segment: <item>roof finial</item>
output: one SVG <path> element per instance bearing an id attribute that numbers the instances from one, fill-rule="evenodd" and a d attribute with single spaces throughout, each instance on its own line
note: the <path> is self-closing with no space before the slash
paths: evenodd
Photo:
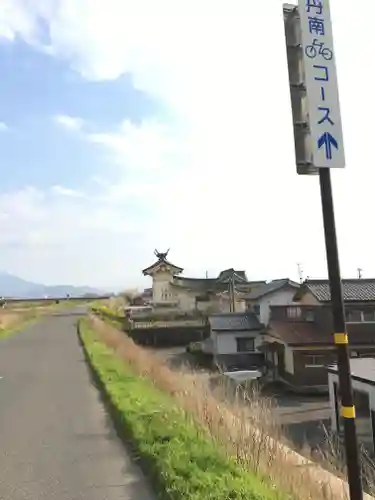
<path id="1" fill-rule="evenodd" d="M 167 257 L 170 249 L 169 249 L 165 252 L 159 252 L 156 248 L 154 251 L 155 256 L 160 260 L 162 261 L 166 260 Z"/>

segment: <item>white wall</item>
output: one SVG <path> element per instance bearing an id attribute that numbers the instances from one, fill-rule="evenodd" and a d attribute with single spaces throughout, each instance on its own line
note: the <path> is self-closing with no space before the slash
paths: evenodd
<path id="1" fill-rule="evenodd" d="M 294 303 L 293 298 L 296 292 L 296 288 L 285 288 L 266 295 L 253 304 L 260 304 L 260 313 L 259 318 L 260 322 L 267 326 L 269 322 L 270 318 L 270 306 L 277 305 L 290 305 Z"/>
<path id="2" fill-rule="evenodd" d="M 183 311 L 190 311 L 195 309 L 196 307 L 195 295 L 191 292 L 188 291 L 181 288 L 182 289 L 178 289 L 178 294 L 179 308 Z"/>
<path id="3" fill-rule="evenodd" d="M 294 374 L 294 351 L 288 345 L 284 345 L 285 349 L 284 350 L 284 356 L 285 370 L 287 373 Z"/>
<path id="4" fill-rule="evenodd" d="M 334 388 L 333 384 L 336 382 L 338 384 L 338 374 L 328 373 L 328 381 L 330 402 L 331 412 L 331 423 L 333 431 L 337 431 L 336 419 L 335 412 L 335 401 Z M 354 390 L 360 391 L 369 394 L 369 402 L 370 410 L 375 411 L 375 387 L 371 385 L 352 379 L 352 386 Z M 339 410 L 341 405 L 341 404 L 339 400 L 338 405 Z"/>
<path id="5" fill-rule="evenodd" d="M 236 338 L 255 338 L 255 349 L 256 351 L 260 344 L 261 346 L 262 340 L 260 332 L 256 331 L 246 332 L 240 331 L 236 332 L 232 331 L 227 333 L 219 332 L 211 332 L 214 339 L 215 347 L 215 352 L 217 355 L 226 354 L 238 354 Z"/>
<path id="6" fill-rule="evenodd" d="M 153 275 L 153 284 L 152 288 L 153 294 L 153 301 L 158 302 L 172 300 L 172 296 L 173 293 L 170 284 L 172 280 L 173 275 L 168 272 L 159 272 Z M 171 297 L 168 299 L 163 298 L 163 292 L 165 291 L 171 295 Z"/>

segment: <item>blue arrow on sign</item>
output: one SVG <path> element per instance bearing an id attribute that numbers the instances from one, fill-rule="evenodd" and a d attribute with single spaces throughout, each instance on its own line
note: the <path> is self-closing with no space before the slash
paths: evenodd
<path id="1" fill-rule="evenodd" d="M 329 132 L 326 132 L 322 134 L 322 135 L 318 140 L 318 146 L 319 150 L 323 145 L 325 148 L 325 154 L 327 159 L 330 160 L 332 159 L 332 146 L 338 150 L 338 144 L 336 140 Z"/>

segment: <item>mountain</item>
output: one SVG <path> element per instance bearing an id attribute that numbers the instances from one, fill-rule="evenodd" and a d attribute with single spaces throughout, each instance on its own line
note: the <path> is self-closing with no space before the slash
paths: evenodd
<path id="1" fill-rule="evenodd" d="M 0 273 L 0 296 L 11 298 L 42 298 L 46 296 L 53 298 L 62 297 L 66 296 L 68 294 L 71 296 L 82 296 L 87 294 L 98 295 L 105 295 L 105 292 L 91 287 L 66 285 L 54 285 L 50 286 L 27 281 L 7 273 Z"/>

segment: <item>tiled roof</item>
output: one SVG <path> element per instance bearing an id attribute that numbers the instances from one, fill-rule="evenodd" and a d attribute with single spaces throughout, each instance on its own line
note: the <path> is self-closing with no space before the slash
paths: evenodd
<path id="1" fill-rule="evenodd" d="M 272 282 L 265 283 L 257 287 L 245 296 L 246 299 L 254 300 L 259 298 L 263 296 L 276 291 L 282 288 L 288 284 L 292 287 L 298 288 L 299 284 L 292 281 L 287 278 L 285 279 L 281 279 L 270 281 Z"/>
<path id="2" fill-rule="evenodd" d="M 143 270 L 142 273 L 145 275 L 149 273 L 154 268 L 162 264 L 163 264 L 176 270 L 176 272 L 182 272 L 183 270 L 184 269 L 177 266 L 176 266 L 170 262 L 166 259 L 159 259 L 159 260 L 155 262 L 151 265 Z"/>
<path id="3" fill-rule="evenodd" d="M 248 313 L 236 313 L 214 314 L 209 317 L 209 322 L 212 330 L 217 331 L 246 331 L 257 330 L 261 329 L 261 325 L 256 315 L 252 313 L 246 312 Z"/>
<path id="4" fill-rule="evenodd" d="M 279 338 L 289 345 L 301 346 L 306 345 L 334 345 L 332 332 L 333 328 L 328 323 L 326 329 L 311 322 L 284 321 L 271 321 L 268 333 L 271 336 Z M 361 344 L 367 345 L 371 344 L 375 347 L 375 323 L 348 323 L 347 328 L 350 345 L 357 345 Z"/>
<path id="5" fill-rule="evenodd" d="M 219 292 L 228 290 L 228 280 L 220 281 L 216 278 L 191 278 L 180 276 L 176 276 L 173 281 L 173 285 L 190 289 L 196 291 L 208 291 L 210 290 Z M 253 287 L 257 287 L 265 282 L 245 282 L 241 280 L 237 281 L 235 277 L 234 281 L 236 290 L 240 292 L 246 292 Z"/>
<path id="6" fill-rule="evenodd" d="M 375 301 L 375 279 L 343 279 L 342 282 L 343 295 L 344 301 Z M 309 280 L 305 282 L 305 287 L 311 291 L 318 301 L 323 302 L 330 301 L 330 289 L 328 280 Z"/>
<path id="7" fill-rule="evenodd" d="M 231 277 L 233 276 L 235 281 L 244 282 L 248 282 L 247 278 L 246 273 L 245 271 L 241 271 L 235 270 L 233 268 L 221 271 L 217 279 L 218 281 L 223 282 L 228 282 Z"/>

